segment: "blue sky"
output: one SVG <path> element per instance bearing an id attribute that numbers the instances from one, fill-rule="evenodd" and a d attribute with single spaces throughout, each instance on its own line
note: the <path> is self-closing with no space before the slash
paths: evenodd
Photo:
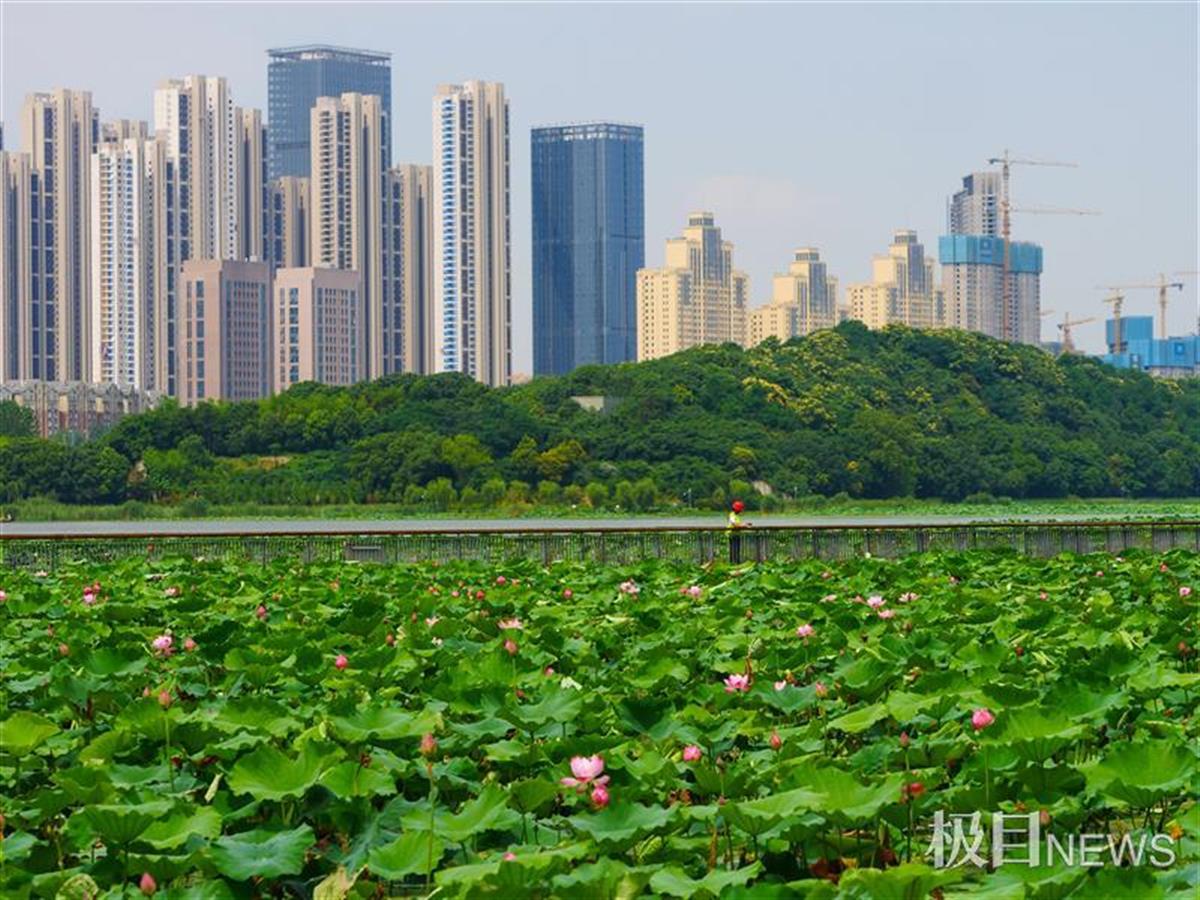
<path id="1" fill-rule="evenodd" d="M 1043 307 L 1076 316 L 1104 314 L 1098 284 L 1150 281 L 1159 271 L 1198 269 L 1197 4 L 1180 4 L 526 5 L 159 3 L 26 4 L 0 0 L 0 88 L 8 147 L 19 145 L 17 116 L 24 93 L 59 86 L 91 89 L 103 118 L 151 117 L 153 87 L 163 78 L 191 73 L 226 75 L 240 105 L 266 107 L 266 48 L 322 41 L 393 53 L 393 159 L 427 163 L 431 157 L 431 95 L 436 84 L 478 78 L 505 82 L 512 115 L 514 303 L 516 369 L 530 370 L 529 127 L 599 117 L 645 125 L 647 265 L 661 265 L 664 239 L 678 233 L 689 209 L 710 208 L 735 248 L 735 263 L 750 274 L 754 306 L 769 299 L 771 273 L 784 269 L 794 246 L 816 245 L 843 285 L 870 278 L 870 257 L 885 250 L 894 228 L 915 227 L 931 253 L 944 226 L 946 200 L 967 173 L 1001 151 L 1079 162 L 1079 169 L 1015 169 L 1012 194 L 1017 205 L 1098 208 L 1103 216 L 1015 216 L 1014 236 L 1044 244 Z M 1198 276 L 1193 276 L 1168 316 L 1173 333 L 1195 329 Z M 1130 291 L 1127 315 L 1156 310 L 1154 292 Z M 1085 349 L 1100 350 L 1102 325 L 1081 326 L 1075 338 Z"/>

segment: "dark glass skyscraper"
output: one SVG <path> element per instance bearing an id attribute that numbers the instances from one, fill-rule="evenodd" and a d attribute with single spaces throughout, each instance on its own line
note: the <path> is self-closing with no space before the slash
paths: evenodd
<path id="1" fill-rule="evenodd" d="M 383 168 L 390 166 L 391 69 L 389 53 L 348 49 L 322 45 L 311 45 L 268 50 L 269 177 L 273 179 L 287 175 L 306 177 L 310 175 L 310 112 L 318 97 L 338 97 L 347 91 L 382 96 L 383 128 Z"/>
<path id="2" fill-rule="evenodd" d="M 615 363 L 637 359 L 636 273 L 644 264 L 644 177 L 643 128 L 602 122 L 532 129 L 533 342 L 535 374 L 562 374 L 587 363 Z"/>

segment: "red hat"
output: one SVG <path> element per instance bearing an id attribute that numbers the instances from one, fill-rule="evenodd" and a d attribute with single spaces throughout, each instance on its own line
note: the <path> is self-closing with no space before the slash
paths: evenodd
<path id="1" fill-rule="evenodd" d="M 745 507 L 744 503 L 740 500 L 735 500 L 732 504 L 732 508 L 735 513 L 739 513 L 744 511 Z"/>

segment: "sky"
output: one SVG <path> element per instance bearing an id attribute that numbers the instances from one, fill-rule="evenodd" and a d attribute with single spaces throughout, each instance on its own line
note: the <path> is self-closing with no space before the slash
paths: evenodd
<path id="1" fill-rule="evenodd" d="M 1054 339 L 1061 314 L 1102 319 L 1076 329 L 1075 341 L 1084 351 L 1102 351 L 1103 285 L 1152 282 L 1160 272 L 1198 269 L 1198 4 L 1170 4 L 663 4 L 133 3 L 0 2 L 0 109 L 8 149 L 20 147 L 19 110 L 25 93 L 59 87 L 90 89 L 103 118 L 152 118 L 153 87 L 162 79 L 190 74 L 225 75 L 238 105 L 267 108 L 267 48 L 308 43 L 330 43 L 392 52 L 393 161 L 431 162 L 432 96 L 436 84 L 477 78 L 504 82 L 511 114 L 514 370 L 531 372 L 530 127 L 547 123 L 607 119 L 645 125 L 646 265 L 662 265 L 665 239 L 680 234 L 689 210 L 710 209 L 750 279 L 752 306 L 769 301 L 772 273 L 784 271 L 795 247 L 816 246 L 842 285 L 871 279 L 871 255 L 885 253 L 895 229 L 915 228 L 930 254 L 945 229 L 946 201 L 967 175 L 1007 148 L 1017 155 L 1079 163 L 1077 168 L 1013 168 L 1013 205 L 1095 209 L 1099 216 L 1014 214 L 1014 239 L 1037 241 L 1045 250 L 1042 286 L 1043 339 Z M 1173 335 L 1197 328 L 1197 275 L 1190 275 L 1184 292 L 1173 292 L 1167 321 Z M 1157 313 L 1156 291 L 1127 291 L 1125 315 Z"/>

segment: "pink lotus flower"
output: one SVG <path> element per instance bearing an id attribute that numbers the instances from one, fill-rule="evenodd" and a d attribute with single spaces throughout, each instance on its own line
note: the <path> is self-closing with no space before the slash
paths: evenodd
<path id="1" fill-rule="evenodd" d="M 440 621 L 440 617 L 433 615 L 425 618 L 425 623 L 428 627 L 432 628 Z"/>
<path id="2" fill-rule="evenodd" d="M 1160 573 L 1165 573 L 1168 571 L 1168 567 L 1165 562 L 1160 564 L 1159 569 Z"/>
<path id="3" fill-rule="evenodd" d="M 507 851 L 502 857 L 503 861 L 514 861 L 518 858 L 515 853 L 511 851 Z"/>
<path id="4" fill-rule="evenodd" d="M 873 595 L 867 599 L 866 604 L 872 609 L 878 609 L 885 605 L 886 601 L 884 598 L 878 595 Z"/>
<path id="5" fill-rule="evenodd" d="M 1181 586 L 1179 589 L 1179 595 L 1181 598 L 1185 598 L 1191 595 L 1193 589 L 1189 586 Z"/>
<path id="6" fill-rule="evenodd" d="M 796 636 L 800 638 L 807 639 L 815 634 L 815 628 L 809 623 L 804 623 L 797 627 L 796 632 Z"/>
<path id="7" fill-rule="evenodd" d="M 816 681 L 814 684 L 814 692 L 817 697 L 822 699 L 828 696 L 828 687 L 821 681 Z"/>
<path id="8" fill-rule="evenodd" d="M 781 748 L 783 741 L 777 731 L 773 731 L 770 737 L 769 742 L 772 749 L 777 751 Z"/>
<path id="9" fill-rule="evenodd" d="M 334 662 L 334 666 L 339 670 L 345 670 L 348 666 L 348 657 L 344 654 L 338 654 Z"/>
<path id="10" fill-rule="evenodd" d="M 425 733 L 422 737 L 420 742 L 419 749 L 421 755 L 427 758 L 432 757 L 436 752 L 438 745 L 436 739 L 432 733 Z"/>
<path id="11" fill-rule="evenodd" d="M 775 691 L 782 691 L 788 686 L 788 682 L 785 680 L 774 681 L 773 686 Z"/>
<path id="12" fill-rule="evenodd" d="M 69 646 L 65 643 L 60 643 L 58 647 L 59 654 L 64 657 L 70 655 L 70 650 Z"/>
<path id="13" fill-rule="evenodd" d="M 267 608 L 263 605 L 260 604 L 257 608 L 255 614 L 260 620 L 265 621 L 268 615 Z"/>
<path id="14" fill-rule="evenodd" d="M 703 756 L 702 750 L 698 745 L 688 745 L 683 749 L 682 758 L 684 762 L 698 762 Z"/>
<path id="15" fill-rule="evenodd" d="M 192 637 L 187 637 L 183 643 L 183 648 L 186 652 L 190 652 L 195 650 L 198 646 L 196 642 Z"/>
<path id="16" fill-rule="evenodd" d="M 591 794 L 591 803 L 598 809 L 604 809 L 609 803 L 610 797 L 609 793 L 604 785 L 597 784 Z"/>
<path id="17" fill-rule="evenodd" d="M 555 672 L 554 668 L 551 666 L 546 666 L 544 670 L 544 674 L 546 677 L 550 677 L 554 676 Z"/>
<path id="18" fill-rule="evenodd" d="M 169 691 L 165 690 L 160 691 L 158 695 L 158 702 L 164 709 L 170 706 L 172 702 L 172 697 Z"/>
<path id="19" fill-rule="evenodd" d="M 451 596 L 455 598 L 459 597 L 461 592 L 457 589 L 455 589 L 451 591 Z"/>
<path id="20" fill-rule="evenodd" d="M 156 882 L 152 875 L 148 872 L 144 872 L 141 877 L 139 883 L 139 889 L 142 894 L 147 896 L 151 896 L 156 892 L 157 888 Z"/>
<path id="21" fill-rule="evenodd" d="M 575 756 L 570 759 L 570 765 L 572 776 L 561 778 L 560 783 L 565 786 L 574 788 L 580 793 L 590 785 L 604 787 L 610 781 L 609 777 L 602 774 L 605 767 L 603 758 L 599 755 L 594 755 L 590 757 Z"/>
<path id="22" fill-rule="evenodd" d="M 165 589 L 164 594 L 166 597 L 170 598 L 178 596 L 180 590 L 176 587 L 172 586 Z"/>
<path id="23" fill-rule="evenodd" d="M 727 693 L 746 692 L 750 689 L 751 679 L 749 675 L 735 673 L 728 676 L 724 679 L 725 691 Z"/>
<path id="24" fill-rule="evenodd" d="M 623 581 L 619 586 L 619 592 L 632 596 L 636 596 L 640 591 L 639 586 L 632 580 Z"/>
<path id="25" fill-rule="evenodd" d="M 821 578 L 826 580 L 832 577 L 832 571 L 826 570 L 821 573 Z"/>
<path id="26" fill-rule="evenodd" d="M 896 610 L 888 608 L 890 609 L 882 609 L 878 611 L 879 618 L 884 619 L 889 619 L 893 618 L 896 614 Z"/>
<path id="27" fill-rule="evenodd" d="M 828 603 L 833 602 L 837 600 L 837 594 L 827 594 L 821 598 L 820 602 L 824 603 Z"/>
<path id="28" fill-rule="evenodd" d="M 700 598 L 702 594 L 702 588 L 698 585 L 692 585 L 686 589 L 687 595 L 694 599 Z"/>
<path id="29" fill-rule="evenodd" d="M 389 632 L 385 637 L 385 641 L 386 645 L 390 647 L 395 645 L 395 635 Z"/>
<path id="30" fill-rule="evenodd" d="M 959 583 L 959 579 L 952 575 L 947 579 L 951 585 L 956 585 Z"/>
<path id="31" fill-rule="evenodd" d="M 1099 578 L 1105 577 L 1104 576 L 1104 571 L 1102 570 L 1097 570 L 1094 577 Z"/>
<path id="32" fill-rule="evenodd" d="M 898 602 L 907 603 L 917 600 L 919 595 L 910 591 L 902 594 L 898 597 Z"/>
<path id="33" fill-rule="evenodd" d="M 573 598 L 573 591 L 569 588 L 565 588 L 562 592 L 562 598 L 569 600 Z"/>
<path id="34" fill-rule="evenodd" d="M 496 585 L 502 586 L 506 584 L 507 579 L 502 575 L 498 575 L 495 581 Z"/>
<path id="35" fill-rule="evenodd" d="M 906 731 L 902 731 L 899 737 L 899 744 L 902 749 L 907 749 L 910 744 L 910 739 Z"/>
<path id="36" fill-rule="evenodd" d="M 7 595 L 4 590 L 0 590 L 0 603 L 5 603 L 7 599 Z"/>
<path id="37" fill-rule="evenodd" d="M 514 618 L 500 620 L 497 624 L 499 629 L 504 630 L 523 630 L 524 627 L 522 621 L 518 618 L 514 617 Z"/>
<path id="38" fill-rule="evenodd" d="M 155 651 L 163 655 L 167 655 L 173 647 L 173 637 L 169 634 L 163 634 L 152 640 L 152 646 Z"/>
<path id="39" fill-rule="evenodd" d="M 510 638 L 506 638 L 503 644 L 503 648 L 511 655 L 516 655 L 518 651 L 518 644 Z"/>
<path id="40" fill-rule="evenodd" d="M 1044 600 L 1048 599 L 1048 593 L 1045 591 L 1040 591 L 1039 594 L 1039 599 Z"/>
<path id="41" fill-rule="evenodd" d="M 980 731 L 994 723 L 995 717 L 988 708 L 984 707 L 975 710 L 972 715 L 971 719 L 971 723 L 976 732 Z"/>
<path id="42" fill-rule="evenodd" d="M 87 589 L 82 596 L 82 601 L 85 606 L 92 606 L 96 603 L 97 595 L 93 592 Z"/>

